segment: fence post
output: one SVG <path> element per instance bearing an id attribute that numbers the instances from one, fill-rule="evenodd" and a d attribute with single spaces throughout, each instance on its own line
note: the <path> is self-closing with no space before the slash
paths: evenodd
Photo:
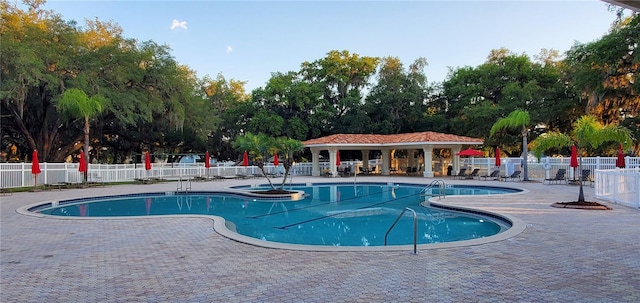
<path id="1" fill-rule="evenodd" d="M 25 175 L 26 167 L 25 169 L 25 164 L 23 161 L 21 164 L 21 174 L 20 174 L 22 178 L 21 179 L 21 187 L 26 187 L 24 173 Z"/>
<path id="2" fill-rule="evenodd" d="M 635 183 L 635 206 L 638 208 L 640 208 L 640 174 L 633 174 Z"/>

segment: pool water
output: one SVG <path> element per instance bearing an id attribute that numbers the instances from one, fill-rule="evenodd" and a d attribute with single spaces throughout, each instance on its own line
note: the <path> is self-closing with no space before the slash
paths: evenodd
<path id="1" fill-rule="evenodd" d="M 178 214 L 203 214 L 223 217 L 237 233 L 250 237 L 267 241 L 295 244 L 337 246 L 383 246 L 385 233 L 404 209 L 408 207 L 416 211 L 418 220 L 418 244 L 440 243 L 481 238 L 497 234 L 509 228 L 507 223 L 493 217 L 420 206 L 426 198 L 421 192 L 425 186 L 366 184 L 328 184 L 307 186 L 303 185 L 288 188 L 303 191 L 309 196 L 299 201 L 281 201 L 257 200 L 252 197 L 223 192 L 181 194 L 171 193 L 160 193 L 76 201 L 61 201 L 59 206 L 39 209 L 39 213 L 57 216 L 103 217 L 122 216 L 148 216 Z M 413 244 L 413 218 L 411 212 L 406 212 L 388 236 L 388 245 L 404 245 Z M 506 193 L 511 192 L 507 189 L 493 188 L 449 187 L 446 194 L 465 194 L 472 195 Z"/>

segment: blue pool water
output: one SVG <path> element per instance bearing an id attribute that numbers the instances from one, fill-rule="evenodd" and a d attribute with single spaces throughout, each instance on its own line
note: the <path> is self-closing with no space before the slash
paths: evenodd
<path id="1" fill-rule="evenodd" d="M 383 246 L 385 233 L 406 206 L 416 211 L 418 220 L 418 244 L 423 244 L 458 241 L 485 237 L 497 234 L 509 228 L 509 223 L 494 217 L 421 206 L 425 198 L 421 192 L 425 186 L 386 184 L 320 184 L 316 185 L 297 185 L 286 188 L 305 192 L 309 196 L 299 201 L 259 200 L 254 197 L 230 192 L 156 193 L 62 201 L 56 206 L 47 205 L 36 209 L 39 213 L 56 216 L 103 217 L 122 216 L 148 216 L 178 214 L 203 214 L 223 217 L 237 233 L 250 237 L 267 241 L 296 244 L 338 246 Z M 404 245 L 413 244 L 413 217 L 408 211 L 388 236 L 388 245 Z M 518 190 L 504 188 L 469 186 L 449 186 L 446 194 L 477 195 L 510 193 Z"/>

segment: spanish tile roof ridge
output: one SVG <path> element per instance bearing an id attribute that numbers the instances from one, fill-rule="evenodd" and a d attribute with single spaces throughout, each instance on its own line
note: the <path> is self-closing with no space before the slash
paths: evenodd
<path id="1" fill-rule="evenodd" d="M 305 145 L 347 144 L 387 144 L 411 142 L 459 142 L 482 143 L 483 139 L 451 134 L 442 133 L 430 131 L 423 131 L 425 132 L 420 132 L 396 134 L 359 134 L 347 133 L 335 134 L 308 140 L 301 142 Z"/>

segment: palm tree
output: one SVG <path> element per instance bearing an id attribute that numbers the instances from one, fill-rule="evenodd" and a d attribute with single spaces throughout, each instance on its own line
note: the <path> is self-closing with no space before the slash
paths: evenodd
<path id="1" fill-rule="evenodd" d="M 620 142 L 626 149 L 633 144 L 629 130 L 621 126 L 612 124 L 604 125 L 596 120 L 594 116 L 587 115 L 580 118 L 574 122 L 572 132 L 568 134 L 552 131 L 541 135 L 532 142 L 532 148 L 536 157 L 540 158 L 545 151 L 552 148 L 559 148 L 568 147 L 574 144 L 580 150 L 579 155 L 582 149 L 595 149 L 607 142 Z M 584 196 L 582 182 L 580 182 L 580 189 L 578 202 L 584 202 Z M 579 164 L 581 166 L 581 156 Z"/>
<path id="2" fill-rule="evenodd" d="M 281 152 L 284 156 L 283 167 L 284 165 L 285 171 L 284 176 L 281 185 L 281 189 L 283 189 L 288 175 L 289 171 L 293 164 L 293 158 L 294 154 L 304 150 L 304 146 L 301 141 L 290 138 L 278 138 L 275 143 L 276 143 L 277 152 Z"/>
<path id="3" fill-rule="evenodd" d="M 241 152 L 247 151 L 251 160 L 258 166 L 269 183 L 272 189 L 276 189 L 264 169 L 264 159 L 268 158 L 277 153 L 281 153 L 284 155 L 283 164 L 285 172 L 280 189 L 283 189 L 285 184 L 288 173 L 293 164 L 293 155 L 298 152 L 304 149 L 302 142 L 289 138 L 273 138 L 261 133 L 255 134 L 249 132 L 242 136 L 238 137 L 233 144 L 234 148 Z"/>
<path id="4" fill-rule="evenodd" d="M 495 122 L 490 131 L 490 136 L 492 136 L 497 132 L 507 129 L 517 129 L 521 130 L 523 149 L 522 155 L 523 169 L 523 180 L 528 182 L 528 167 L 527 163 L 528 149 L 527 142 L 528 128 L 530 124 L 530 116 L 528 112 L 523 110 L 513 110 L 507 117 L 499 119 L 497 122 Z"/>
<path id="5" fill-rule="evenodd" d="M 69 120 L 74 120 L 80 118 L 84 118 L 84 140 L 83 151 L 85 158 L 89 162 L 89 147 L 90 119 L 95 117 L 102 112 L 106 105 L 107 100 L 103 97 L 99 95 L 88 97 L 86 93 L 79 89 L 72 88 L 65 91 L 64 93 L 58 101 L 56 107 L 64 119 Z M 86 182 L 87 177 L 85 172 L 84 178 Z"/>

